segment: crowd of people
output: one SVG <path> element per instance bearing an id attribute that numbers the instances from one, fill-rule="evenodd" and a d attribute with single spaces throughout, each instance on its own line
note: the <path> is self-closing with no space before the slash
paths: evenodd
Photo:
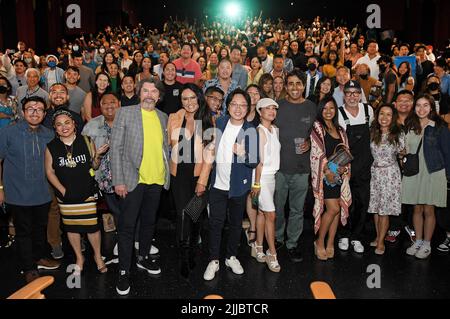
<path id="1" fill-rule="evenodd" d="M 283 262 L 302 262 L 300 247 L 304 224 L 305 199 L 312 188 L 315 243 L 312 249 L 319 260 L 333 260 L 336 247 L 362 254 L 371 246 L 377 256 L 386 253 L 385 241 L 395 242 L 403 229 L 408 233 L 412 243 L 405 253 L 423 260 L 432 253 L 431 242 L 437 223 L 448 235 L 436 248 L 444 253 L 450 251 L 450 215 L 447 196 L 450 173 L 450 74 L 450 47 L 436 54 L 430 45 L 377 40 L 376 34 L 315 18 L 312 23 L 262 20 L 261 16 L 232 24 L 222 21 L 194 23 L 169 20 L 161 31 L 145 29 L 141 24 L 134 28 L 109 27 L 96 35 L 82 35 L 71 42 L 64 40 L 56 53 L 39 56 L 23 42 L 18 43 L 17 52 L 10 50 L 0 53 L 0 201 L 9 215 L 10 237 L 15 236 L 19 265 L 28 283 L 39 277 L 38 269 L 57 270 L 64 255 L 61 228 L 65 232 L 75 256 L 76 275 L 82 275 L 85 260 L 83 252 L 84 238 L 89 240 L 98 272 L 105 273 L 111 263 L 118 263 L 117 293 L 124 296 L 130 292 L 130 272 L 132 263 L 151 274 L 161 273 L 157 247 L 153 246 L 160 202 L 172 199 L 176 212 L 176 230 L 181 274 L 186 278 L 196 265 L 196 249 L 200 241 L 208 244 L 209 260 L 203 276 L 206 281 L 214 279 L 221 263 L 221 246 L 225 224 L 228 232 L 224 263 L 234 274 L 242 275 L 245 271 L 237 258 L 245 215 L 249 225 L 245 231 L 252 256 L 273 272 L 281 272 Z M 117 244 L 112 252 L 102 252 L 101 218 L 97 212 L 104 201 L 117 226 Z M 185 210 L 194 199 L 208 205 L 196 219 Z M 371 234 L 366 226 L 372 214 L 376 232 Z M 287 249 L 289 261 L 277 258 L 280 249 Z M 207 238 L 201 235 L 201 224 L 207 224 Z M 46 258 L 46 242 L 50 245 L 52 258 Z"/>

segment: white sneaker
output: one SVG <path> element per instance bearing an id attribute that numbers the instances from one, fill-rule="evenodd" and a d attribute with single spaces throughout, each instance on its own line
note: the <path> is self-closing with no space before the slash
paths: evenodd
<path id="1" fill-rule="evenodd" d="M 431 253 L 431 247 L 423 245 L 422 245 L 417 252 L 416 251 L 415 257 L 420 259 L 424 259 L 428 258 L 428 257 Z"/>
<path id="2" fill-rule="evenodd" d="M 416 254 L 419 250 L 421 246 L 421 243 L 420 245 L 417 241 L 411 245 L 406 251 L 407 254 L 411 256 L 415 256 Z"/>
<path id="3" fill-rule="evenodd" d="M 347 251 L 349 248 L 349 239 L 347 238 L 340 238 L 338 244 L 339 249 L 345 251 Z"/>
<path id="4" fill-rule="evenodd" d="M 364 253 L 364 247 L 360 241 L 354 240 L 352 242 L 351 240 L 351 245 L 352 245 L 355 252 L 358 253 Z"/>
<path id="5" fill-rule="evenodd" d="M 159 249 L 156 247 L 152 245 L 150 251 L 150 255 L 154 255 L 159 253 Z M 139 250 L 139 242 L 135 242 L 135 249 L 138 250 Z"/>
<path id="6" fill-rule="evenodd" d="M 118 256 L 118 245 L 117 242 L 113 249 L 113 254 L 114 256 Z"/>
<path id="7" fill-rule="evenodd" d="M 220 266 L 219 265 L 219 261 L 215 260 L 212 260 L 208 265 L 203 276 L 204 280 L 209 281 L 213 279 L 214 279 L 215 275 L 216 272 L 219 271 Z"/>
<path id="8" fill-rule="evenodd" d="M 244 272 L 244 270 L 241 265 L 238 259 L 234 256 L 233 255 L 230 259 L 226 259 L 225 261 L 225 265 L 230 268 L 233 272 L 234 273 L 238 275 L 242 275 Z"/>

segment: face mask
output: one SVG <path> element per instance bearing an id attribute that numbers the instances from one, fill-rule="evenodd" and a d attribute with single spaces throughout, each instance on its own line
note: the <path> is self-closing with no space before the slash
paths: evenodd
<path id="1" fill-rule="evenodd" d="M 76 45 L 72 47 L 73 51 L 78 51 L 79 50 L 79 46 Z"/>
<path id="2" fill-rule="evenodd" d="M 204 47 L 202 47 L 198 48 L 202 51 L 204 50 Z"/>
<path id="3" fill-rule="evenodd" d="M 434 82 L 429 84 L 428 83 L 428 88 L 430 91 L 434 91 L 438 90 L 440 86 L 439 83 Z"/>
<path id="4" fill-rule="evenodd" d="M 31 64 L 32 63 L 32 59 L 31 58 L 27 58 L 23 60 L 28 64 Z"/>
<path id="5" fill-rule="evenodd" d="M 91 56 L 88 52 L 87 54 L 84 55 L 85 60 L 89 60 Z"/>
<path id="6" fill-rule="evenodd" d="M 104 48 L 100 48 L 99 50 L 100 54 L 104 54 L 105 53 L 105 49 Z"/>
<path id="7" fill-rule="evenodd" d="M 310 71 L 314 71 L 318 68 L 317 67 L 314 63 L 310 63 L 309 65 L 308 63 L 308 68 Z"/>
<path id="8" fill-rule="evenodd" d="M 386 65 L 379 65 L 379 69 L 381 73 L 384 73 L 386 71 L 387 67 Z"/>
<path id="9" fill-rule="evenodd" d="M 367 80 L 368 78 L 368 74 L 360 74 L 360 78 L 364 80 Z"/>
<path id="10" fill-rule="evenodd" d="M 0 94 L 6 94 L 8 90 L 9 89 L 5 86 L 0 86 Z"/>
<path id="11" fill-rule="evenodd" d="M 54 68 L 55 68 L 57 64 L 56 63 L 55 61 L 50 61 L 49 63 L 48 61 L 48 66 L 53 69 Z"/>

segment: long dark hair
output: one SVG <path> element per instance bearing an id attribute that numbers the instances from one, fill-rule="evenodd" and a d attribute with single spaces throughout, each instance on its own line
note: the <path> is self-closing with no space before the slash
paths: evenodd
<path id="1" fill-rule="evenodd" d="M 405 61 L 401 63 L 400 64 L 398 68 L 398 74 L 400 78 L 400 85 L 401 85 L 406 82 L 411 75 L 411 66 L 409 62 Z M 401 67 L 404 63 L 405 64 L 407 68 L 407 72 L 403 75 L 402 74 L 401 76 L 399 71 Z"/>
<path id="2" fill-rule="evenodd" d="M 333 104 L 335 111 L 335 115 L 332 120 L 332 122 L 335 127 L 338 131 L 342 130 L 342 129 L 339 124 L 339 114 L 337 102 L 335 100 L 332 96 L 328 96 L 326 97 L 318 103 L 318 111 L 316 120 L 323 126 L 326 131 L 328 131 L 328 127 L 323 117 L 323 112 L 325 108 L 326 105 L 331 102 Z"/>
<path id="3" fill-rule="evenodd" d="M 316 101 L 313 101 L 317 104 L 319 104 L 320 100 L 321 85 L 327 80 L 329 80 L 331 84 L 330 88 L 330 92 L 323 98 L 327 98 L 333 95 L 333 91 L 334 85 L 333 79 L 330 78 L 325 76 L 322 76 L 318 81 L 314 91 L 314 96 L 316 99 Z"/>
<path id="4" fill-rule="evenodd" d="M 392 104 L 385 103 L 379 106 L 375 112 L 375 117 L 370 128 L 371 137 L 371 141 L 373 141 L 376 145 L 380 145 L 382 137 L 381 127 L 378 120 L 382 108 L 387 108 L 391 109 L 392 113 L 392 119 L 391 124 L 389 128 L 389 133 L 388 140 L 390 144 L 399 145 L 399 137 L 402 132 L 401 128 L 398 124 L 398 112 Z"/>
<path id="5" fill-rule="evenodd" d="M 418 101 L 423 98 L 427 100 L 430 104 L 431 110 L 428 116 L 429 119 L 435 122 L 437 126 L 441 126 L 445 123 L 443 121 L 437 113 L 436 108 L 435 99 L 429 94 L 420 94 L 416 99 L 412 110 L 405 122 L 407 131 L 414 131 L 418 135 L 422 135 L 422 128 L 420 122 L 420 120 L 415 111 L 416 106 Z"/>
<path id="6" fill-rule="evenodd" d="M 181 100 L 182 93 L 186 90 L 190 90 L 194 92 L 197 97 L 197 101 L 199 106 L 199 108 L 195 114 L 194 117 L 195 120 L 200 120 L 202 123 L 202 131 L 197 133 L 203 135 L 201 136 L 203 143 L 205 146 L 211 142 L 211 140 L 204 140 L 203 138 L 204 134 L 203 133 L 207 130 L 213 127 L 212 116 L 209 108 L 206 103 L 204 95 L 201 89 L 196 85 L 192 83 L 187 83 L 183 85 L 183 86 L 179 95 Z"/>
<path id="7" fill-rule="evenodd" d="M 111 91 L 111 80 L 108 74 L 107 73 L 102 71 L 103 72 L 98 73 L 95 78 L 95 86 L 93 90 L 91 91 L 92 93 L 92 108 L 100 108 L 100 102 L 102 95 Z M 107 77 L 109 84 L 104 93 L 102 94 L 100 94 L 98 90 L 97 82 L 98 78 L 102 75 L 103 75 Z"/>

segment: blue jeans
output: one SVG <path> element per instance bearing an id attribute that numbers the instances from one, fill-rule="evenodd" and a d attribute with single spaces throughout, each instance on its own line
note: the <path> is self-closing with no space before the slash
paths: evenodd
<path id="1" fill-rule="evenodd" d="M 276 175 L 275 201 L 276 211 L 276 240 L 283 243 L 286 228 L 285 205 L 289 194 L 289 205 L 290 209 L 287 224 L 287 236 L 286 245 L 287 249 L 297 248 L 297 243 L 303 231 L 304 215 L 303 211 L 305 199 L 308 191 L 309 174 L 284 174 L 279 171 Z"/>

